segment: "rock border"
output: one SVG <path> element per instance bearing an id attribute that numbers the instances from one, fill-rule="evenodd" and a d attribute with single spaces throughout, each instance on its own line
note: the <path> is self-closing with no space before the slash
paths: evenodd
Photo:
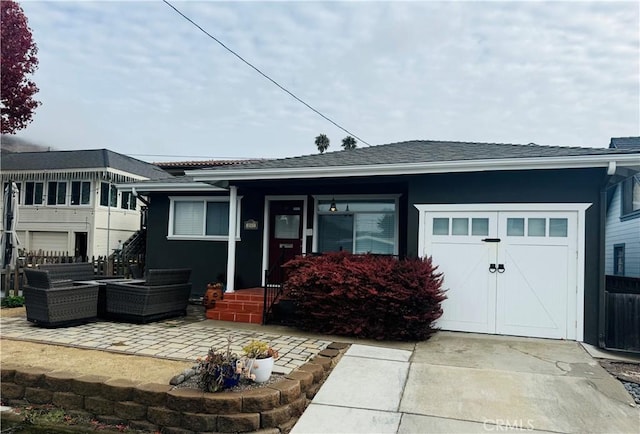
<path id="1" fill-rule="evenodd" d="M 5 363 L 0 369 L 0 390 L 3 401 L 12 406 L 49 405 L 69 411 L 80 412 L 103 423 L 114 425 L 125 424 L 133 429 L 174 434 L 186 434 L 208 432 L 259 432 L 263 434 L 288 433 L 350 344 L 335 342 L 330 344 L 308 362 L 285 376 L 283 380 L 269 384 L 262 388 L 231 392 L 207 393 L 193 389 L 175 389 L 170 385 L 150 383 L 138 384 L 127 380 L 91 375 L 77 377 L 75 373 L 21 367 Z"/>

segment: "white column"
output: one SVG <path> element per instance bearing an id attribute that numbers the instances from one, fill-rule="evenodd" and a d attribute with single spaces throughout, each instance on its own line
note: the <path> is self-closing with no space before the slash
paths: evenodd
<path id="1" fill-rule="evenodd" d="M 234 292 L 235 286 L 235 263 L 236 241 L 237 202 L 237 186 L 229 186 L 229 216 L 228 239 L 228 248 L 226 280 L 227 280 L 226 287 L 226 292 Z"/>

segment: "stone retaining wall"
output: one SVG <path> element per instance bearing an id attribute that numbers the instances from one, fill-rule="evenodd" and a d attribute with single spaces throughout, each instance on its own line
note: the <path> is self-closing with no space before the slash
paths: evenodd
<path id="1" fill-rule="evenodd" d="M 289 374 L 283 380 L 259 388 L 237 392 L 206 393 L 195 389 L 172 389 L 171 385 L 153 384 L 138 384 L 125 380 L 99 376 L 78 376 L 72 373 L 11 366 L 7 363 L 1 367 L 1 394 L 3 402 L 16 406 L 52 404 L 67 411 L 84 414 L 107 424 L 128 424 L 131 428 L 145 431 L 181 434 L 209 432 L 247 432 L 276 433 L 287 432 L 291 429 L 348 345 L 334 342 L 307 363 Z"/>

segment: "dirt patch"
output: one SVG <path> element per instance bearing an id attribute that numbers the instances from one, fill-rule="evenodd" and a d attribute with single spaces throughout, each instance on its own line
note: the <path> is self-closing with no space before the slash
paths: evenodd
<path id="1" fill-rule="evenodd" d="M 25 317 L 26 320 L 26 311 L 24 306 L 22 307 L 8 308 L 4 307 L 0 309 L 0 317 Z"/>
<path id="2" fill-rule="evenodd" d="M 612 375 L 622 381 L 640 384 L 640 363 L 618 362 L 619 361 L 601 360 L 600 365 Z"/>

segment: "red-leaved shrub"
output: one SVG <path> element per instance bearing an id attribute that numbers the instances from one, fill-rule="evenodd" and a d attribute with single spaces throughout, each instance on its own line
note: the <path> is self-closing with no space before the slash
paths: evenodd
<path id="1" fill-rule="evenodd" d="M 297 311 L 292 323 L 301 329 L 317 332 L 389 340 L 425 340 L 434 332 L 433 324 L 442 314 L 441 303 L 446 297 L 442 289 L 442 274 L 437 272 L 430 258 L 400 260 L 394 257 L 370 255 L 357 255 L 341 252 L 313 256 L 299 257 L 286 263 L 288 278 L 284 285 L 285 296 L 295 303 Z"/>

